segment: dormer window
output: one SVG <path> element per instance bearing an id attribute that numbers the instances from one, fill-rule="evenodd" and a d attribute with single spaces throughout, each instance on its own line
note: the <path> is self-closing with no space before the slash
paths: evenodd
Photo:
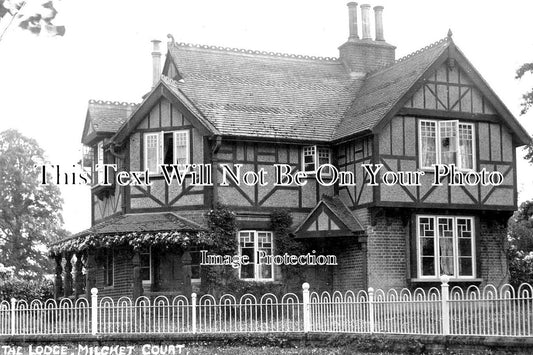
<path id="1" fill-rule="evenodd" d="M 190 138 L 188 130 L 179 130 L 179 131 L 144 133 L 144 168 L 155 174 L 160 173 L 159 165 L 164 164 L 176 164 L 180 165 L 189 164 L 189 150 Z"/>
<path id="2" fill-rule="evenodd" d="M 331 164 L 331 152 L 329 148 L 314 146 L 307 146 L 303 148 L 302 165 L 302 171 L 309 173 L 314 174 L 321 165 L 327 164 Z M 332 173 L 329 168 L 323 170 L 323 174 L 328 176 Z"/>
<path id="3" fill-rule="evenodd" d="M 452 121 L 420 120 L 419 127 L 419 141 L 420 163 L 420 168 L 431 168 L 436 164 L 454 164 L 457 168 L 465 170 L 474 170 L 475 162 L 474 125 L 470 123 L 466 123 L 454 120 Z"/>

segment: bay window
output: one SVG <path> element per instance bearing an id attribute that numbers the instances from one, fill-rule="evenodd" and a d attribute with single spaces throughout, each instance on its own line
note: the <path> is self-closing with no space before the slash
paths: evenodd
<path id="1" fill-rule="evenodd" d="M 162 132 L 144 133 L 144 169 L 148 169 L 152 173 L 156 173 L 160 172 L 159 165 L 164 164 L 175 164 L 180 165 L 189 164 L 189 147 L 190 145 L 189 130 L 182 130 L 178 131 Z"/>
<path id="2" fill-rule="evenodd" d="M 243 280 L 252 281 L 273 281 L 273 264 L 268 264 L 260 258 L 267 256 L 271 256 L 273 252 L 273 233 L 268 231 L 259 231 L 247 230 L 238 232 L 239 252 L 239 257 L 248 256 L 248 264 L 242 264 L 239 269 L 239 278 Z"/>
<path id="3" fill-rule="evenodd" d="M 446 216 L 435 216 L 419 215 L 417 218 L 417 266 L 419 279 L 436 279 L 442 275 L 446 274 L 454 278 L 475 278 L 475 242 L 474 217 Z"/>
<path id="4" fill-rule="evenodd" d="M 324 164 L 331 164 L 331 152 L 329 148 L 313 146 L 307 146 L 303 147 L 302 156 L 302 171 L 310 173 L 315 173 L 320 166 Z M 323 170 L 325 175 L 330 175 L 331 173 L 330 169 L 328 168 Z"/>
<path id="5" fill-rule="evenodd" d="M 419 140 L 420 166 L 423 168 L 430 168 L 436 164 L 454 164 L 458 169 L 471 170 L 475 168 L 475 153 L 474 130 L 474 125 L 470 123 L 466 123 L 454 120 L 439 121 L 433 120 L 420 120 L 419 125 Z"/>

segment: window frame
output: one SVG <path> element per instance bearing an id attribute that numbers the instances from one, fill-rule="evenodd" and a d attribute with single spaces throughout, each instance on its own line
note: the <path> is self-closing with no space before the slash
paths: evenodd
<path id="1" fill-rule="evenodd" d="M 270 233 L 271 237 L 271 255 L 274 255 L 274 234 L 272 231 L 260 230 L 240 230 L 237 232 L 238 252 L 239 257 L 242 257 L 240 238 L 242 233 L 253 233 L 254 237 L 254 278 L 242 278 L 241 275 L 242 264 L 238 269 L 238 275 L 239 279 L 243 281 L 262 282 L 271 282 L 275 280 L 275 276 L 274 274 L 275 270 L 273 262 L 270 266 L 271 270 L 271 278 L 264 278 L 260 277 L 261 265 L 267 267 L 270 265 L 264 264 L 259 265 L 257 256 L 258 252 L 258 239 L 257 237 L 258 233 Z"/>
<path id="2" fill-rule="evenodd" d="M 105 157 L 104 150 L 103 145 L 104 147 L 104 142 L 105 141 L 101 140 L 96 143 L 96 145 L 94 149 L 94 154 L 95 154 L 93 166 L 95 186 L 102 185 L 104 182 L 104 174 L 100 174 L 100 171 L 104 172 L 103 171 L 103 164 L 105 164 Z M 96 169 L 98 165 L 99 169 Z"/>
<path id="3" fill-rule="evenodd" d="M 436 160 L 435 164 L 442 164 L 441 147 L 441 124 L 452 122 L 456 122 L 456 157 L 455 166 L 458 171 L 473 171 L 476 169 L 477 159 L 476 132 L 474 123 L 458 120 L 446 120 L 424 119 L 418 119 L 418 162 L 421 170 L 432 170 L 434 166 L 426 166 L 424 165 L 422 152 L 424 151 L 422 136 L 422 122 L 435 123 L 435 144 Z M 472 168 L 463 168 L 460 163 L 461 158 L 459 146 L 460 140 L 459 136 L 460 126 L 462 125 L 470 126 L 472 134 Z"/>
<path id="4" fill-rule="evenodd" d="M 115 271 L 115 262 L 114 249 L 110 248 L 112 249 L 105 249 L 104 266 L 104 288 L 110 288 L 114 287 Z M 109 274 L 111 274 L 111 280 L 109 280 Z M 109 259 L 111 259 L 111 262 L 109 262 Z"/>
<path id="5" fill-rule="evenodd" d="M 440 271 L 441 267 L 440 262 L 440 248 L 439 242 L 440 236 L 438 230 L 438 218 L 449 218 L 453 219 L 453 263 L 454 275 L 448 275 L 451 279 L 458 280 L 475 280 L 477 275 L 477 258 L 478 258 L 476 250 L 476 218 L 473 216 L 447 215 L 433 215 L 421 214 L 415 216 L 416 226 L 415 232 L 416 234 L 416 262 L 417 278 L 421 280 L 439 280 L 441 275 Z M 435 232 L 433 237 L 434 239 L 434 252 L 433 259 L 435 271 L 434 275 L 422 275 L 422 254 L 420 230 L 420 218 L 430 218 L 434 220 L 434 226 Z M 457 234 L 457 219 L 466 219 L 470 220 L 471 230 L 471 249 L 472 271 L 472 275 L 459 275 L 459 238 Z"/>
<path id="6" fill-rule="evenodd" d="M 147 251 L 140 251 L 139 254 L 139 268 L 141 276 L 141 281 L 143 286 L 147 286 L 151 285 L 153 280 L 152 281 L 153 262 L 152 255 L 151 246 L 150 246 Z M 142 271 L 143 267 L 142 262 L 142 255 L 144 254 L 148 254 L 149 256 L 149 263 L 148 267 L 149 271 L 149 279 L 147 280 L 142 280 Z"/>
<path id="7" fill-rule="evenodd" d="M 156 171 L 149 171 L 149 175 L 159 175 L 162 173 L 159 166 L 164 164 L 164 135 L 172 132 L 173 145 L 172 149 L 173 155 L 173 160 L 172 164 L 177 164 L 177 148 L 176 144 L 178 135 L 181 134 L 185 134 L 186 138 L 186 160 L 185 164 L 190 164 L 191 160 L 190 154 L 191 150 L 191 135 L 189 129 L 183 129 L 181 130 L 162 131 L 148 132 L 143 132 L 143 169 L 147 170 L 149 165 L 148 162 L 148 156 L 147 151 L 148 147 L 147 143 L 148 137 L 153 136 L 157 137 L 156 162 Z"/>
<path id="8" fill-rule="evenodd" d="M 328 154 L 328 164 L 332 164 L 332 152 L 331 148 L 323 146 L 313 145 L 309 145 L 307 146 L 303 146 L 301 156 L 302 161 L 301 166 L 301 171 L 310 174 L 316 174 L 319 166 L 320 154 L 320 150 L 327 150 Z M 314 170 L 310 171 L 305 170 L 305 161 L 306 153 L 305 151 L 309 148 L 314 148 L 314 153 L 312 154 L 313 158 Z M 323 177 L 331 177 L 332 174 L 330 169 L 329 173 L 323 173 Z"/>

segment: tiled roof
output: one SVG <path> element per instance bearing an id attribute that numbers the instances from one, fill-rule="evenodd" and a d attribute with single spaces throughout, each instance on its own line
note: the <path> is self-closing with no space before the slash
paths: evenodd
<path id="1" fill-rule="evenodd" d="M 143 213 L 141 214 L 129 214 L 116 216 L 99 223 L 88 229 L 78 233 L 71 237 L 72 238 L 90 234 L 118 234 L 136 232 L 150 232 L 173 231 L 197 231 L 206 229 L 195 223 L 173 213 Z"/>
<path id="2" fill-rule="evenodd" d="M 366 78 L 361 88 L 346 111 L 342 120 L 331 137 L 336 140 L 356 133 L 372 129 L 392 108 L 397 101 L 402 98 L 411 87 L 446 49 L 452 42 L 446 38 L 398 60 L 393 64 L 369 74 Z"/>
<path id="3" fill-rule="evenodd" d="M 348 208 L 342 201 L 338 196 L 332 196 L 323 195 L 322 198 L 323 203 L 341 220 L 352 232 L 363 232 L 365 231 L 363 227 L 356 217 L 352 214 Z"/>
<path id="4" fill-rule="evenodd" d="M 138 105 L 133 103 L 116 102 L 97 100 L 90 100 L 89 103 L 87 116 L 96 132 L 108 132 L 115 133 L 131 114 Z"/>
<path id="5" fill-rule="evenodd" d="M 328 141 L 361 84 L 361 79 L 351 78 L 340 61 L 332 58 L 320 58 L 212 47 L 181 44 L 169 45 L 169 52 L 182 78 L 177 84 L 182 93 L 189 99 L 222 134 L 244 136 Z"/>

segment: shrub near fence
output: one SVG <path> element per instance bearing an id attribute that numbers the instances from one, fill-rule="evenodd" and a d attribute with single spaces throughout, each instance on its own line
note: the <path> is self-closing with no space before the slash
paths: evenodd
<path id="1" fill-rule="evenodd" d="M 316 293 L 309 291 L 309 284 L 304 283 L 301 296 L 290 292 L 279 298 L 272 294 L 266 294 L 259 298 L 249 294 L 237 298 L 231 295 L 225 295 L 217 299 L 211 295 L 204 295 L 198 299 L 195 293 L 189 298 L 180 295 L 172 299 L 162 296 L 152 299 L 141 297 L 135 300 L 125 297 L 115 300 L 108 297 L 98 298 L 98 291 L 93 288 L 90 302 L 84 299 L 40 302 L 36 301 L 30 303 L 20 300 L 4 301 L 0 303 L 0 335 L 63 334 L 136 334 L 205 333 L 285 332 L 290 333 L 315 332 L 465 335 L 533 336 L 533 287 L 525 283 L 516 291 L 507 285 L 499 289 L 489 285 L 481 289 L 472 285 L 466 290 L 456 287 L 449 290 L 449 277 L 443 275 L 440 289 L 388 291 L 376 290 L 353 292 Z"/>

